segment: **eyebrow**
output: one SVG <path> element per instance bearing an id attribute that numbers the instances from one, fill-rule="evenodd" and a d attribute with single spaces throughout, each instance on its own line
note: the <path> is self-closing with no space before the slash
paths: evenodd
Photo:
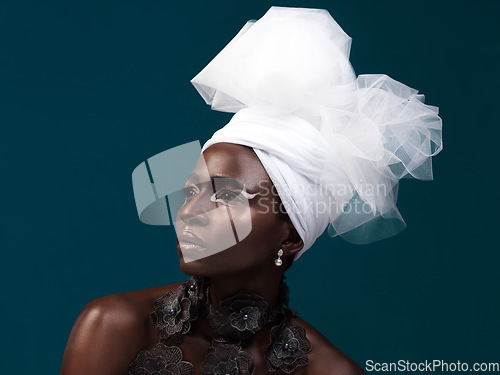
<path id="1" fill-rule="evenodd" d="M 226 181 L 235 187 L 236 187 L 242 190 L 245 190 L 245 184 L 234 178 L 218 174 L 215 175 L 210 177 L 211 181 L 215 185 L 217 180 Z M 191 180 L 194 184 L 198 184 L 200 183 L 200 179 L 198 175 L 194 172 L 192 172 L 188 177 L 186 181 L 187 182 Z"/>

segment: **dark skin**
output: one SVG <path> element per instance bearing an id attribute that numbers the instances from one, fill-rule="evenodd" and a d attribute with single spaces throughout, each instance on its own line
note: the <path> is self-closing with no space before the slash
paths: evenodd
<path id="1" fill-rule="evenodd" d="M 235 222 L 251 218 L 252 231 L 235 245 L 209 256 L 190 262 L 182 244 L 177 243 L 181 269 L 185 274 L 209 277 L 211 281 L 210 298 L 213 304 L 236 294 L 259 294 L 269 303 L 276 298 L 283 273 L 293 261 L 293 256 L 302 249 L 303 243 L 286 214 L 276 212 L 277 195 L 264 168 L 251 148 L 228 143 L 218 143 L 206 149 L 194 172 L 203 179 L 220 175 L 229 177 L 242 183 L 248 193 L 260 193 L 248 203 L 248 210 L 231 209 L 232 218 Z M 92 300 L 80 313 L 72 329 L 63 357 L 60 375 L 126 375 L 130 364 L 141 350 L 153 348 L 159 340 L 156 330 L 150 319 L 153 301 L 169 291 L 176 290 L 180 283 L 106 296 Z M 363 370 L 333 345 L 317 330 L 301 318 L 293 317 L 291 323 L 303 327 L 312 345 L 312 351 L 308 353 L 309 363 L 306 367 L 300 367 L 293 373 L 298 375 L 311 374 L 363 374 Z M 218 231 L 218 214 L 205 214 L 220 204 L 205 199 L 206 195 L 201 189 L 195 192 L 189 190 L 186 201 L 178 213 L 176 227 L 178 235 L 182 230 L 191 231 L 208 244 Z M 196 375 L 201 374 L 199 368 L 209 349 L 212 337 L 206 318 L 202 315 L 193 325 L 181 344 L 184 360 L 193 363 Z M 257 335 L 255 341 L 244 349 L 254 355 L 255 375 L 268 374 L 268 366 L 263 354 L 269 342 L 269 329 L 265 326 Z M 283 264 L 280 268 L 274 264 L 279 248 L 283 249 Z M 186 186 L 196 185 L 188 179 Z"/>

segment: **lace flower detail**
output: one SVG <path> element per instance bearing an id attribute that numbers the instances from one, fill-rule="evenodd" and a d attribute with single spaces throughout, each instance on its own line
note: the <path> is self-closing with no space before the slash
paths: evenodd
<path id="1" fill-rule="evenodd" d="M 186 283 L 186 294 L 187 298 L 191 301 L 191 309 L 190 313 L 191 317 L 190 320 L 192 321 L 197 319 L 199 314 L 200 307 L 205 301 L 208 284 L 206 279 L 194 276 L 191 276 Z"/>
<path id="2" fill-rule="evenodd" d="M 192 375 L 194 372 L 194 368 L 192 364 L 182 360 L 182 352 L 180 348 L 175 346 L 167 346 L 161 343 L 157 343 L 151 351 L 144 350 L 139 353 L 134 361 L 129 365 L 129 375 Z"/>
<path id="3" fill-rule="evenodd" d="M 208 320 L 214 334 L 214 339 L 219 342 L 225 342 L 239 344 L 246 346 L 252 342 L 255 336 L 267 322 L 268 314 L 266 314 L 268 307 L 267 303 L 261 296 L 253 295 L 238 295 L 222 301 L 218 307 L 213 305 L 209 306 Z"/>
<path id="4" fill-rule="evenodd" d="M 198 319 L 198 311 L 202 294 L 198 278 L 192 277 L 185 283 L 180 285 L 176 291 L 169 291 L 161 297 L 154 301 L 153 305 L 155 309 L 151 314 L 151 319 L 156 328 L 161 340 L 169 340 L 178 343 L 182 340 L 182 336 L 186 334 L 191 328 L 191 321 Z"/>
<path id="5" fill-rule="evenodd" d="M 228 374 L 233 375 L 251 375 L 254 370 L 253 356 L 249 353 L 242 350 L 238 345 L 220 343 L 215 346 L 212 346 L 207 356 L 201 365 L 201 370 L 204 375 L 224 375 Z"/>
<path id="6" fill-rule="evenodd" d="M 312 347 L 310 342 L 306 337 L 304 328 L 289 324 L 281 327 L 277 326 L 273 328 L 271 334 L 274 339 L 266 351 L 266 357 L 270 365 L 270 371 L 274 374 L 291 374 L 298 366 L 306 366 L 308 363 L 308 358 L 306 354 L 311 351 Z"/>
<path id="7" fill-rule="evenodd" d="M 243 308 L 238 312 L 234 312 L 229 315 L 230 323 L 232 327 L 242 331 L 248 330 L 253 331 L 259 328 L 259 321 L 261 314 L 258 308 L 252 306 L 248 306 Z"/>

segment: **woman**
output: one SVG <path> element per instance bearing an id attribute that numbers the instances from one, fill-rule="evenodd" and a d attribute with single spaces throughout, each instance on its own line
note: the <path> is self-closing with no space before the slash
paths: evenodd
<path id="1" fill-rule="evenodd" d="M 226 143 L 217 143 L 206 150 L 203 154 L 210 176 L 222 175 L 238 181 L 248 187 L 248 193 L 263 193 L 259 198 L 250 200 L 250 206 L 253 226 L 250 235 L 233 247 L 197 261 L 185 263 L 179 243 L 178 248 L 181 269 L 185 274 L 210 277 L 210 301 L 214 304 L 238 294 L 254 294 L 262 296 L 269 304 L 277 298 L 283 274 L 293 261 L 293 255 L 302 249 L 303 243 L 287 216 L 274 210 L 272 184 L 262 165 L 252 149 L 238 145 Z M 143 348 L 152 349 L 159 340 L 157 330 L 162 324 L 153 324 L 150 318 L 153 308 L 153 302 L 169 291 L 176 291 L 181 283 L 155 288 L 98 298 L 87 305 L 78 318 L 71 334 L 63 362 L 61 374 L 127 374 L 128 365 Z M 332 345 L 314 328 L 298 317 L 291 317 L 292 324 L 304 328 L 313 349 L 308 353 L 309 363 L 306 367 L 298 367 L 295 373 L 326 374 L 341 371 L 345 373 L 362 373 L 358 366 Z M 213 335 L 206 316 L 201 316 L 193 325 L 180 344 L 184 359 L 192 363 L 195 369 L 199 369 L 209 350 Z M 178 233 L 193 230 L 200 239 L 210 238 L 210 233 L 217 229 L 217 218 L 212 218 L 211 223 L 201 222 L 199 210 L 206 210 L 203 206 L 212 203 L 202 195 L 208 203 L 201 202 L 193 192 L 187 191 L 187 202 L 179 212 L 183 225 L 182 229 L 178 228 Z M 245 351 L 252 354 L 255 369 L 254 374 L 268 374 L 267 363 L 263 355 L 269 342 L 270 331 L 267 325 L 256 336 L 252 343 L 245 347 Z M 280 268 L 275 264 L 276 254 L 280 247 L 283 251 L 283 264 Z"/>
<path id="2" fill-rule="evenodd" d="M 366 243 L 392 235 L 405 226 L 395 205 L 398 180 L 408 174 L 418 178 L 431 178 L 430 157 L 441 150 L 440 121 L 435 107 L 425 105 L 416 91 L 385 76 L 355 76 L 348 60 L 350 39 L 325 10 L 272 7 L 260 21 L 249 23 L 192 82 L 212 108 L 237 113 L 227 125 L 215 133 L 207 143 L 182 189 L 183 202 L 177 206 L 174 195 L 161 188 L 156 175 L 167 166 L 152 162 L 133 173 L 152 177 L 153 184 L 134 185 L 139 213 L 142 221 L 169 220 L 155 209 L 147 212 L 140 191 L 145 186 L 152 189 L 147 195 L 160 202 L 165 194 L 176 219 L 180 268 L 191 278 L 181 283 L 98 298 L 84 308 L 73 327 L 63 359 L 61 374 L 312 374 L 363 373 L 358 366 L 288 307 L 288 289 L 283 281 L 285 270 L 307 250 L 328 226 L 332 235 L 338 234 L 355 243 Z M 170 158 L 169 164 L 177 164 L 180 159 Z"/>

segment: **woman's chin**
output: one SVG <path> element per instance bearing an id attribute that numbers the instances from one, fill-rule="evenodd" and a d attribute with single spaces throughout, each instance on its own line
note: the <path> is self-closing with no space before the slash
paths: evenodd
<path id="1" fill-rule="evenodd" d="M 208 277 L 207 271 L 207 267 L 199 260 L 195 260 L 186 262 L 181 252 L 179 255 L 179 263 L 181 271 L 185 274 L 190 275 L 188 276 Z"/>

